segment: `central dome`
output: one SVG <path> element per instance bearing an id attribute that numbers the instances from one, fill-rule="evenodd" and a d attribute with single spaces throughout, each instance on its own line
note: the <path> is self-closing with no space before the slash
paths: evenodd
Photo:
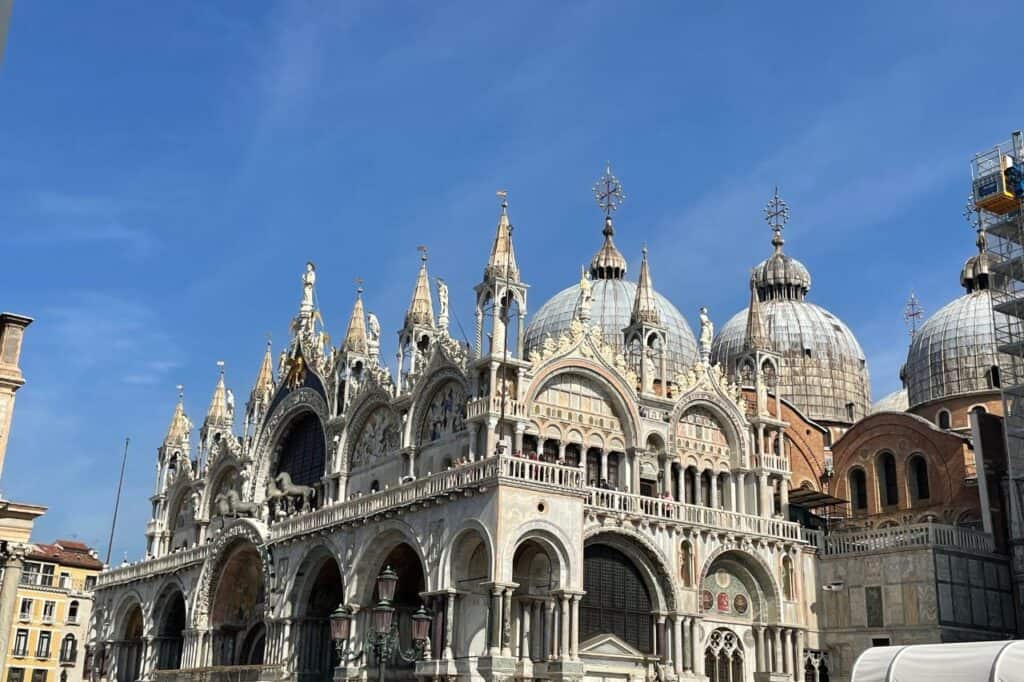
<path id="1" fill-rule="evenodd" d="M 624 349 L 623 329 L 630 325 L 630 318 L 636 293 L 637 285 L 633 282 L 618 278 L 604 279 L 597 278 L 592 283 L 591 322 L 601 328 L 605 342 L 620 351 Z M 528 355 L 533 349 L 540 349 L 547 336 L 557 340 L 561 334 L 568 331 L 578 303 L 580 290 L 579 285 L 573 285 L 559 292 L 544 304 L 530 322 L 525 332 L 525 349 Z M 684 317 L 672 303 L 659 293 L 654 292 L 654 297 L 667 337 L 667 358 L 670 372 L 674 373 L 692 365 L 697 360 L 697 346 L 695 338 Z"/>

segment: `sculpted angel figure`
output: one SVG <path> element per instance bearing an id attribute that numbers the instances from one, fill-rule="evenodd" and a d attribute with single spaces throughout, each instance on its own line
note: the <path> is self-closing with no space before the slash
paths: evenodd
<path id="1" fill-rule="evenodd" d="M 589 274 L 581 265 L 581 271 L 579 305 L 580 318 L 585 320 L 590 318 L 591 303 L 593 299 L 592 292 L 592 282 Z"/>
<path id="2" fill-rule="evenodd" d="M 370 312 L 368 315 L 368 326 L 369 340 L 372 342 L 379 342 L 381 330 L 378 319 L 374 313 Z"/>
<path id="3" fill-rule="evenodd" d="M 709 318 L 707 308 L 702 306 L 700 310 L 700 347 L 701 355 L 705 357 L 710 356 L 714 333 L 713 324 Z"/>
<path id="4" fill-rule="evenodd" d="M 439 317 L 444 319 L 448 319 L 449 310 L 448 291 L 448 287 L 444 280 L 437 278 L 438 299 L 439 299 L 440 310 Z"/>

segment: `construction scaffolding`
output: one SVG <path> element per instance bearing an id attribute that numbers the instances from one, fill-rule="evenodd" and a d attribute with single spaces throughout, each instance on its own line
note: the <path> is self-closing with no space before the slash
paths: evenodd
<path id="1" fill-rule="evenodd" d="M 1009 484 L 1010 537 L 1013 554 L 1014 579 L 1018 609 L 1024 604 L 1024 211 L 1021 206 L 1024 194 L 1024 138 L 1018 130 L 1009 140 L 975 156 L 972 165 L 972 198 L 985 248 L 993 311 L 993 326 L 999 361 L 998 384 L 1002 390 Z"/>

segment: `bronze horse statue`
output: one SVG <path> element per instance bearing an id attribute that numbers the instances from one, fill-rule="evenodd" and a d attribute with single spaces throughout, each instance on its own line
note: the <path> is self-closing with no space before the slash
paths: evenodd
<path id="1" fill-rule="evenodd" d="M 238 492 L 234 489 L 230 489 L 217 495 L 214 499 L 218 514 L 223 517 L 251 517 L 256 515 L 258 511 L 258 507 L 255 503 L 243 500 Z"/>
<path id="2" fill-rule="evenodd" d="M 316 492 L 313 487 L 293 483 L 290 476 L 287 472 L 281 472 L 275 477 L 268 481 L 266 499 L 271 516 L 275 514 L 277 510 L 284 509 L 286 511 L 311 510 Z"/>

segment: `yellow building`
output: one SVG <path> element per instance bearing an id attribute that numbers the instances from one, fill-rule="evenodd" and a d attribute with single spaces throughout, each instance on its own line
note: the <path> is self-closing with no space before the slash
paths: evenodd
<path id="1" fill-rule="evenodd" d="M 69 540 L 59 540 L 52 544 L 35 544 L 26 555 L 17 595 L 16 613 L 11 628 L 3 681 L 8 682 L 82 682 L 85 667 L 85 646 L 92 607 L 92 595 L 97 575 L 102 567 L 93 550 L 83 543 Z"/>

